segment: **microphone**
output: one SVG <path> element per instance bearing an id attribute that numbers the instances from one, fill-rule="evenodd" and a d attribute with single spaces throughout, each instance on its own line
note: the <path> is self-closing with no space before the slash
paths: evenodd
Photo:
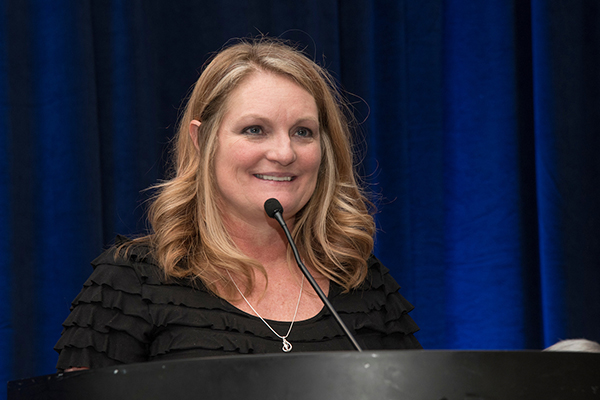
<path id="1" fill-rule="evenodd" d="M 292 250 L 297 263 L 302 272 L 327 308 L 334 317 L 336 321 L 350 340 L 357 351 L 361 352 L 362 350 L 352 334 L 347 327 L 331 304 L 306 267 L 301 260 L 297 248 L 289 230 L 282 216 L 283 208 L 280 202 L 274 198 L 269 198 L 264 204 L 264 208 L 267 215 L 271 218 L 276 219 L 284 231 Z"/>

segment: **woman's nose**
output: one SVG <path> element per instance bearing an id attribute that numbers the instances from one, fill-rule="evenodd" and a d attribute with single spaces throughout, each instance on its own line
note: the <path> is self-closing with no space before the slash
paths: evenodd
<path id="1" fill-rule="evenodd" d="M 288 133 L 287 132 L 283 133 L 279 133 L 273 136 L 273 140 L 269 140 L 269 148 L 267 154 L 267 158 L 272 161 L 276 162 L 282 165 L 288 165 L 292 163 L 296 160 L 297 156 L 294 146 L 293 142 Z"/>

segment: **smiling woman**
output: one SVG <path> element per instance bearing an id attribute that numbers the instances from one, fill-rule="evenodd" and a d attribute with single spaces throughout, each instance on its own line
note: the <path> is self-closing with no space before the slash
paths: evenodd
<path id="1" fill-rule="evenodd" d="M 421 348 L 413 334 L 418 328 L 407 314 L 413 307 L 397 292 L 399 287 L 372 253 L 374 228 L 368 201 L 356 180 L 347 110 L 328 73 L 299 51 L 280 41 L 263 38 L 253 41 L 242 41 L 219 52 L 199 77 L 180 122 L 174 148 L 173 177 L 156 186 L 157 194 L 148 213 L 153 232 L 134 240 L 118 238 L 116 245 L 92 262 L 96 269 L 75 301 L 56 348 L 60 355 L 57 368 L 97 367 L 150 360 L 232 354 L 281 352 L 294 351 L 346 350 L 353 347 L 293 263 L 286 239 L 276 222 L 264 213 L 263 204 L 268 198 L 276 198 L 283 204 L 285 222 L 291 229 L 304 263 L 364 349 Z"/>
<path id="2" fill-rule="evenodd" d="M 258 218 L 264 221 L 263 203 L 273 196 L 282 203 L 286 219 L 293 225 L 293 218 L 308 201 L 314 192 L 321 160 L 321 149 L 319 135 L 318 111 L 314 98 L 304 89 L 288 78 L 271 73 L 256 72 L 244 80 L 229 96 L 226 112 L 218 132 L 218 145 L 214 160 L 215 175 L 221 210 L 225 219 L 241 219 Z"/>

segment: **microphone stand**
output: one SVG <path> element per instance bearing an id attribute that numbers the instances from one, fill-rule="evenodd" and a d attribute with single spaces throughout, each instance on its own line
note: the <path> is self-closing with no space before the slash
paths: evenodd
<path id="1" fill-rule="evenodd" d="M 306 267 L 301 260 L 296 246 L 289 230 L 283 218 L 280 210 L 276 209 L 272 216 L 267 212 L 269 216 L 277 220 L 283 229 L 290 245 L 297 263 L 302 272 L 327 308 L 334 317 L 336 321 L 350 340 L 357 351 L 361 352 L 363 350 L 356 341 L 354 337 L 331 304 Z"/>

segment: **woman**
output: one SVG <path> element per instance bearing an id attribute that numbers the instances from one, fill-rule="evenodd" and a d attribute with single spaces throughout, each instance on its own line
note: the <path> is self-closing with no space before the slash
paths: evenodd
<path id="1" fill-rule="evenodd" d="M 304 263 L 364 349 L 421 348 L 413 333 L 419 329 L 407 314 L 413 307 L 397 292 L 398 286 L 378 260 L 372 256 L 374 225 L 365 197 L 357 183 L 353 166 L 351 136 L 344 106 L 328 73 L 296 50 L 279 41 L 263 39 L 235 44 L 218 53 L 199 77 L 182 117 L 175 142 L 173 178 L 160 184 L 148 216 L 154 232 L 133 242 L 119 237 L 115 246 L 93 262 L 95 270 L 74 302 L 56 349 L 60 354 L 57 369 L 90 368 L 141 361 L 217 355 L 298 351 L 349 350 L 353 347 L 296 266 L 281 227 L 264 213 L 263 203 L 271 197 L 282 202 L 284 218 L 293 235 Z"/>

